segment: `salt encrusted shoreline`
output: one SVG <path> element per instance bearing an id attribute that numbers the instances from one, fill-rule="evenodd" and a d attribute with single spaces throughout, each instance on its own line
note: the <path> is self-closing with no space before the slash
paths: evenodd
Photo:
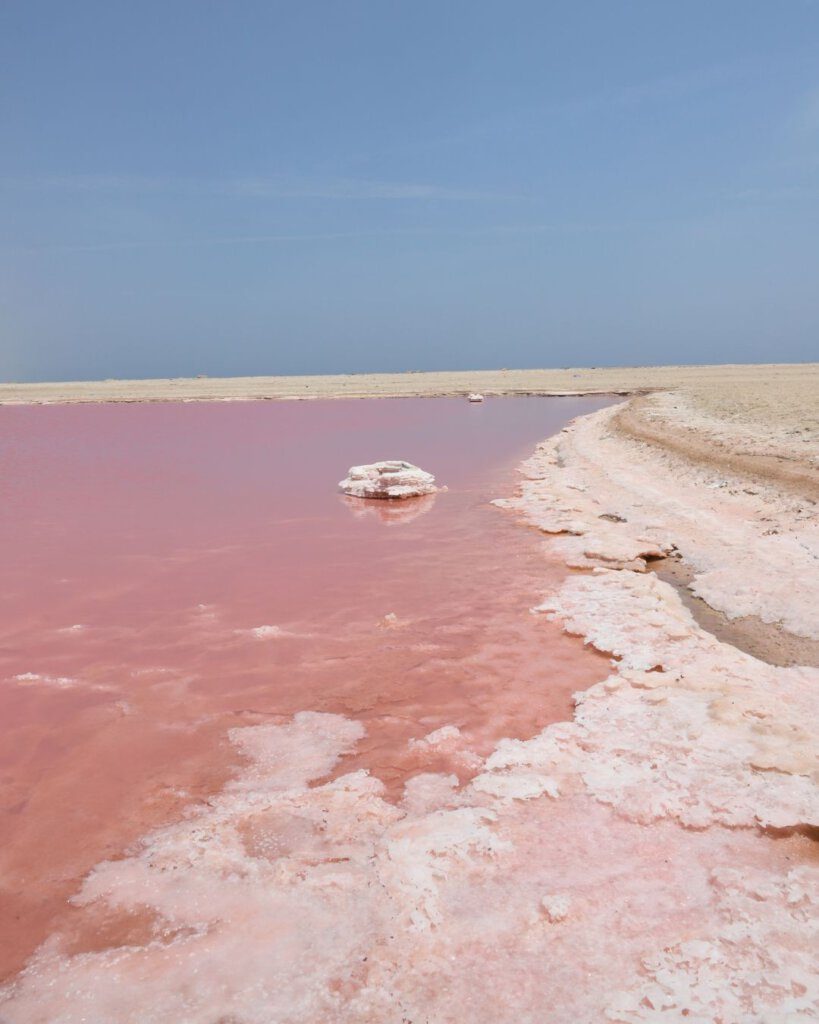
<path id="1" fill-rule="evenodd" d="M 819 826 L 819 668 L 775 667 L 739 651 L 698 628 L 673 588 L 648 571 L 652 560 L 677 554 L 695 570 L 691 590 L 729 618 L 749 615 L 802 637 L 819 638 L 819 522 L 810 496 L 786 494 L 757 474 L 753 488 L 746 477 L 722 474 L 719 457 L 710 466 L 639 441 L 621 428 L 622 406 L 581 418 L 541 445 L 522 468 L 525 479 L 518 498 L 497 503 L 521 512 L 528 521 L 554 537 L 551 544 L 571 567 L 592 572 L 571 578 L 537 609 L 617 660 L 615 675 L 577 698 L 575 722 L 546 731 L 540 752 L 532 744 L 503 744 L 486 766 L 512 772 L 537 766 L 554 772 L 565 767 L 567 749 L 588 790 L 626 816 L 647 823 L 669 815 L 688 828 L 706 829 L 718 824 L 788 831 Z M 736 1000 L 743 956 L 731 956 L 708 939 L 704 956 L 664 955 L 657 960 L 664 978 L 658 989 L 656 973 L 631 996 L 615 1000 L 615 1020 L 655 1020 L 654 1009 L 676 1020 L 707 975 L 711 994 L 706 1020 L 763 1020 L 750 992 Z M 786 1000 L 764 1021 L 819 1019 L 819 958 L 816 942 L 819 925 L 819 875 L 812 857 L 785 903 L 801 907 L 801 928 L 791 935 L 768 933 L 767 956 L 752 956 L 786 992 L 794 956 L 807 953 L 813 987 L 794 986 L 805 1000 Z M 802 462 L 801 487 L 808 493 L 818 456 L 775 424 L 755 434 L 735 423 L 700 415 L 677 394 L 649 398 L 650 413 L 672 433 L 674 412 L 706 443 L 739 442 L 751 456 Z M 774 894 L 788 891 L 792 874 L 772 870 L 751 900 L 729 916 L 734 954 L 754 931 L 764 930 Z M 744 865 L 731 865 L 740 878 Z"/>
<path id="2" fill-rule="evenodd" d="M 819 519 L 811 499 L 780 491 L 779 486 L 724 473 L 722 467 L 692 462 L 654 446 L 632 440 L 617 429 L 623 406 L 615 406 L 579 419 L 540 446 L 522 468 L 525 479 L 518 498 L 497 503 L 523 512 L 529 521 L 554 537 L 553 547 L 571 568 L 606 567 L 644 572 L 648 562 L 676 552 L 695 570 L 692 591 L 730 618 L 752 615 L 802 637 L 819 638 Z M 673 433 L 674 423 L 665 423 L 666 431 Z M 806 463 L 813 452 L 804 451 Z"/>
<path id="3" fill-rule="evenodd" d="M 578 696 L 575 720 L 548 727 L 528 741 L 505 740 L 482 762 L 456 726 L 440 728 L 421 741 L 469 762 L 478 775 L 459 789 L 455 775 L 427 774 L 412 778 L 399 805 L 386 802 L 382 784 L 362 770 L 317 785 L 364 734 L 362 724 L 333 715 L 302 712 L 289 724 L 244 727 L 230 734 L 248 762 L 233 784 L 185 820 L 149 835 L 131 856 L 97 866 L 75 902 L 107 905 L 112 912 L 150 911 L 157 919 L 149 942 L 72 956 L 54 939 L 7 992 L 2 1011 L 9 1024 L 90 1021 L 280 1022 L 516 1024 L 529 1021 L 703 1024 L 786 1024 L 819 1019 L 819 869 L 807 830 L 819 824 L 814 723 L 819 669 L 773 667 L 721 642 L 698 626 L 674 589 L 647 570 L 646 560 L 677 550 L 698 567 L 697 585 L 730 615 L 747 610 L 811 635 L 810 590 L 793 586 L 814 551 L 812 525 L 776 493 L 750 494 L 734 480 L 709 488 L 710 472 L 624 438 L 612 425 L 617 409 L 579 419 L 528 460 L 520 496 L 504 503 L 553 535 L 547 546 L 579 569 L 536 609 L 612 656 L 611 677 Z M 795 566 L 788 589 L 775 586 L 778 559 Z M 776 517 L 779 534 L 762 530 L 763 516 Z"/>
<path id="4" fill-rule="evenodd" d="M 672 587 L 648 571 L 651 560 L 677 553 L 696 569 L 691 589 L 729 617 L 751 614 L 804 637 L 819 637 L 815 611 L 819 604 L 819 522 L 803 500 L 783 496 L 773 487 L 744 488 L 742 479 L 723 479 L 707 466 L 686 461 L 627 438 L 616 429 L 620 406 L 580 418 L 541 445 L 521 469 L 525 478 L 517 498 L 497 503 L 520 512 L 542 531 L 555 535 L 550 544 L 571 567 L 593 572 L 571 578 L 538 608 L 617 660 L 617 672 L 604 686 L 605 719 L 619 722 L 615 744 L 604 756 L 618 807 L 633 806 L 643 818 L 658 792 L 667 812 L 698 828 L 713 823 L 789 828 L 819 825 L 819 737 L 815 726 L 819 696 L 819 667 L 776 667 L 736 650 L 698 627 Z M 589 716 L 585 704 L 602 696 L 597 686 L 578 698 L 580 724 Z M 629 794 L 616 781 L 625 772 L 631 775 Z M 604 800 L 605 789 L 589 787 Z"/>

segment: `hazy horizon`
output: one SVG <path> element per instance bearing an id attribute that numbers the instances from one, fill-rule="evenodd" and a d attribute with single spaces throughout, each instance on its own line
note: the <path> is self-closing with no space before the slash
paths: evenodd
<path id="1" fill-rule="evenodd" d="M 319 371 L 307 373 L 227 373 L 223 374 L 187 373 L 175 375 L 153 376 L 144 374 L 131 377 L 48 378 L 44 377 L 25 379 L 0 379 L 0 383 L 10 384 L 93 383 L 130 380 L 139 381 L 155 380 L 214 379 L 250 378 L 255 377 L 364 376 L 401 374 L 499 372 L 509 371 L 515 373 L 527 372 L 571 370 L 584 371 L 597 369 L 606 370 L 620 369 L 624 370 L 681 367 L 750 366 L 759 365 L 763 366 L 794 365 L 816 366 L 819 362 L 816 358 L 800 360 L 774 359 L 764 363 L 748 361 L 737 361 L 733 363 L 701 362 L 627 364 L 603 363 L 587 366 L 581 364 L 557 366 L 443 366 L 437 369 L 415 369 L 388 371 L 363 369 L 359 370 Z"/>
<path id="2" fill-rule="evenodd" d="M 515 368 L 811 361 L 819 351 L 819 5 L 811 0 L 714 4 L 475 2 L 256 2 L 209 6 L 190 0 L 139 4 L 10 0 L 0 9 L 1 119 L 6 146 L 0 180 L 0 379 L 20 381 Z"/>

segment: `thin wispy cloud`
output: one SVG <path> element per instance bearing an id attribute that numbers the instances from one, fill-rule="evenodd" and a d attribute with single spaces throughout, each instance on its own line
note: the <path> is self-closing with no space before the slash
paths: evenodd
<path id="1" fill-rule="evenodd" d="M 438 200 L 461 201 L 499 200 L 519 197 L 467 188 L 455 188 L 423 183 L 391 182 L 343 179 L 322 182 L 306 180 L 291 182 L 278 179 L 249 178 L 233 180 L 223 184 L 227 194 L 260 198 L 303 198 L 369 200 Z"/>
<path id="2" fill-rule="evenodd" d="M 226 246 L 282 245 L 408 237 L 455 237 L 466 238 L 592 234 L 610 234 L 655 227 L 666 227 L 672 222 L 582 222 L 502 224 L 470 229 L 444 228 L 437 226 L 366 231 L 243 235 L 172 239 L 119 240 L 94 243 L 49 244 L 4 248 L 0 251 L 35 255 L 40 254 L 124 252 L 151 249 L 200 248 Z"/>
<path id="3" fill-rule="evenodd" d="M 362 177 L 316 177 L 296 175 L 250 175 L 213 179 L 158 175 L 83 173 L 66 175 L 56 174 L 0 178 L 0 189 L 132 195 L 190 195 L 231 197 L 253 200 L 299 200 L 409 202 L 502 202 L 528 199 L 528 195 L 429 182 L 376 180 Z M 437 138 L 415 141 L 378 154 L 360 154 L 346 163 L 350 166 L 388 152 L 415 151 L 450 146 L 493 135 L 524 135 L 546 130 L 553 119 L 589 116 L 651 104 L 675 102 L 719 86 L 735 78 L 742 69 L 736 63 L 699 68 L 572 97 L 565 97 L 503 112 Z M 804 130 L 814 125 L 819 132 L 819 90 L 808 99 L 798 121 Z"/>
<path id="4" fill-rule="evenodd" d="M 819 184 L 807 184 L 803 185 L 774 185 L 763 187 L 750 187 L 741 189 L 728 193 L 728 198 L 745 203 L 769 203 L 792 202 L 804 200 L 815 200 L 819 195 Z"/>
<path id="5" fill-rule="evenodd" d="M 23 190 L 144 195 L 149 194 L 173 194 L 214 195 L 253 199 L 293 199 L 409 201 L 497 201 L 522 197 L 462 187 L 452 187 L 420 182 L 396 182 L 347 178 L 322 180 L 306 178 L 268 177 L 261 176 L 218 179 L 202 179 L 161 176 L 79 174 L 75 175 L 53 175 L 0 179 L 0 188 Z"/>
<path id="6" fill-rule="evenodd" d="M 611 114 L 651 105 L 671 105 L 726 86 L 739 80 L 750 71 L 747 62 L 739 61 L 693 68 L 683 71 L 569 96 L 546 98 L 537 103 L 501 111 L 494 115 L 459 127 L 448 133 L 433 138 L 413 140 L 387 149 L 358 154 L 353 163 L 358 164 L 396 154 L 448 148 L 484 139 L 529 136 L 551 130 L 557 122 Z"/>
<path id="7" fill-rule="evenodd" d="M 77 253 L 112 252 L 151 249 L 193 248 L 215 246 L 230 246 L 316 242 L 341 240 L 386 234 L 382 232 L 337 232 L 332 233 L 276 234 L 244 235 L 173 239 L 118 240 L 95 243 L 76 243 L 52 244 L 18 247 L 12 250 L 20 254 Z"/>
<path id="8" fill-rule="evenodd" d="M 570 98 L 546 105 L 541 109 L 544 114 L 567 114 L 632 108 L 637 106 L 678 101 L 727 84 L 736 76 L 738 69 L 733 63 L 714 66 L 696 68 L 682 72 L 658 77 Z"/>

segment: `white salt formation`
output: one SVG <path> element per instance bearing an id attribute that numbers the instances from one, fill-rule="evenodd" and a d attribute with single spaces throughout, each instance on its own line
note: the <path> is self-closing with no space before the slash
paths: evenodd
<path id="1" fill-rule="evenodd" d="M 484 401 L 484 396 L 479 393 L 470 393 L 468 396 L 468 401 L 471 403 L 480 403 Z"/>
<path id="2" fill-rule="evenodd" d="M 730 618 L 752 615 L 802 637 L 819 639 L 819 518 L 810 500 L 789 493 L 776 484 L 755 483 L 679 457 L 668 451 L 624 437 L 616 428 L 622 405 L 581 418 L 540 445 L 523 467 L 524 481 L 519 498 L 497 504 L 522 511 L 532 523 L 555 538 L 551 547 L 573 568 L 603 567 L 644 572 L 649 562 L 676 550 L 694 571 L 693 592 Z M 659 427 L 673 437 L 679 427 L 698 421 L 681 399 L 653 395 L 652 415 L 663 416 Z M 765 441 L 752 435 L 741 448 L 768 452 Z M 739 445 L 725 426 L 715 440 Z M 794 462 L 793 451 L 780 445 L 782 461 Z"/>
<path id="3" fill-rule="evenodd" d="M 688 772 L 703 715 L 682 734 L 682 720 L 656 737 L 629 717 L 627 702 L 613 724 L 602 714 L 550 727 L 530 741 L 504 741 L 474 783 L 458 788 L 456 777 L 430 773 L 412 778 L 399 806 L 383 800 L 383 785 L 362 770 L 313 786 L 364 736 L 361 724 L 335 715 L 300 712 L 290 724 L 241 727 L 230 734 L 249 762 L 240 776 L 182 821 L 149 834 L 130 856 L 98 865 L 73 901 L 77 907 L 103 908 L 113 916 L 151 912 L 156 918 L 150 935 L 124 946 L 72 955 L 56 936 L 42 947 L 23 974 L 0 994 L 0 1017 L 10 1024 L 129 1024 L 133 1021 L 258 1024 L 367 1024 L 406 1020 L 509 1024 L 547 1019 L 556 1023 L 689 1021 L 782 1024 L 815 1020 L 819 985 L 815 955 L 819 936 L 819 868 L 806 851 L 809 839 L 771 839 L 700 816 L 695 829 L 676 822 L 680 807 L 697 800 L 705 773 Z M 722 751 L 706 804 L 729 809 L 736 780 L 725 777 L 728 755 Z M 655 758 L 663 756 L 663 770 L 645 798 L 638 793 Z M 650 706 L 659 717 L 675 686 L 664 682 Z M 457 728 L 426 736 L 427 744 L 458 743 Z M 775 772 L 760 772 L 759 791 L 780 785 Z M 613 676 L 610 684 L 640 696 L 642 687 Z M 607 683 L 588 702 L 606 706 Z M 506 784 L 496 796 L 486 784 L 490 778 Z M 708 739 L 704 763 L 716 752 Z M 543 796 L 531 791 L 539 778 Z M 560 796 L 550 783 L 560 777 Z"/>
<path id="4" fill-rule="evenodd" d="M 339 486 L 344 493 L 352 497 L 371 499 L 403 499 L 436 493 L 437 489 L 433 475 L 408 462 L 393 460 L 351 467 L 346 478 L 340 482 Z"/>

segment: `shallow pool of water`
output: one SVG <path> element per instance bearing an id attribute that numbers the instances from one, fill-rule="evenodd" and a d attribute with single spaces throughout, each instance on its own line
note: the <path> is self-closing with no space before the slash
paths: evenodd
<path id="1" fill-rule="evenodd" d="M 406 780 L 419 772 L 446 770 L 465 780 L 474 771 L 467 760 L 414 741 L 445 725 L 458 726 L 473 751 L 485 755 L 501 736 L 528 738 L 547 723 L 571 716 L 571 694 L 606 676 L 609 662 L 528 610 L 566 571 L 545 554 L 542 537 L 489 503 L 515 490 L 515 467 L 539 440 L 607 400 L 519 398 L 470 405 L 462 399 L 25 407 L 0 408 L 0 532 L 4 573 L 0 635 L 0 808 L 3 842 L 0 969 L 12 973 L 52 931 L 75 932 L 75 949 L 103 948 L 126 940 L 129 924 L 81 918 L 65 902 L 89 868 L 217 790 L 236 769 L 238 755 L 225 736 L 235 725 L 285 721 L 300 710 L 335 711 L 363 722 L 367 735 L 337 771 L 365 768 L 385 783 L 389 799 L 399 800 Z M 407 459 L 434 473 L 446 492 L 405 503 L 362 502 L 339 495 L 336 485 L 350 465 L 385 458 Z"/>

